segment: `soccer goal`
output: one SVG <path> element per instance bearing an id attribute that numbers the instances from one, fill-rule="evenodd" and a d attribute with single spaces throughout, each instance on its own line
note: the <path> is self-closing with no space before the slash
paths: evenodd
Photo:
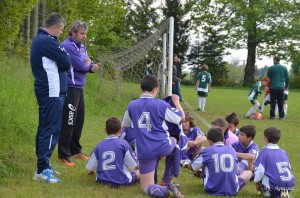
<path id="1" fill-rule="evenodd" d="M 100 72 L 100 89 L 99 91 L 100 97 L 106 97 L 114 99 L 129 98 L 133 99 L 139 97 L 140 93 L 140 81 L 146 73 L 146 60 L 150 55 L 148 54 L 151 49 L 154 49 L 160 52 L 158 57 L 150 57 L 155 58 L 153 66 L 155 73 L 159 80 L 160 87 L 159 97 L 164 97 L 172 94 L 172 78 L 168 78 L 167 76 L 172 76 L 173 56 L 174 25 L 174 18 L 172 17 L 164 21 L 163 21 L 149 37 L 135 44 L 129 48 L 113 54 L 104 56 L 99 56 L 98 60 L 102 66 Z M 167 36 L 169 41 L 167 43 Z M 141 64 L 142 61 L 145 64 Z M 167 48 L 168 50 L 168 56 L 167 53 Z"/>

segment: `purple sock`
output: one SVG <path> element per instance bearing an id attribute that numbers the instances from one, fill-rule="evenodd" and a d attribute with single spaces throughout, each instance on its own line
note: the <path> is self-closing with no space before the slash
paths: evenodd
<path id="1" fill-rule="evenodd" d="M 165 165 L 164 174 L 162 179 L 164 182 L 168 183 L 172 180 L 173 174 L 172 175 L 173 170 L 172 172 L 174 161 L 174 155 L 168 155 L 167 157 L 166 155 L 165 161 Z"/>
<path id="2" fill-rule="evenodd" d="M 154 184 L 149 185 L 145 190 L 144 190 L 146 194 L 147 194 L 154 197 L 168 197 L 169 195 L 168 190 L 166 186 L 161 186 Z"/>

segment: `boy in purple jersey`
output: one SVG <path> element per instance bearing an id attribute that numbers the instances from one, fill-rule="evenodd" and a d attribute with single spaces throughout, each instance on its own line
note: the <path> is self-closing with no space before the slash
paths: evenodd
<path id="1" fill-rule="evenodd" d="M 119 137 L 127 141 L 133 150 L 133 151 L 137 150 L 135 148 L 135 144 L 134 129 L 133 130 L 132 126 L 128 127 L 126 127 L 122 128 L 122 131 Z"/>
<path id="2" fill-rule="evenodd" d="M 266 196 L 273 196 L 283 198 L 289 197 L 288 193 L 294 188 L 295 182 L 295 178 L 292 173 L 290 164 L 288 156 L 286 152 L 277 145 L 281 137 L 281 133 L 279 129 L 275 127 L 270 127 L 264 130 L 264 146 L 257 158 L 255 163 L 254 182 L 256 182 L 256 189 L 261 192 Z"/>
<path id="3" fill-rule="evenodd" d="M 253 164 L 259 152 L 259 149 L 257 145 L 253 140 L 255 136 L 256 132 L 256 130 L 254 126 L 250 125 L 247 125 L 240 128 L 239 141 L 232 144 L 231 145 L 234 149 L 238 158 L 237 176 L 238 175 L 239 175 L 246 170 L 250 170 L 253 171 Z"/>
<path id="4" fill-rule="evenodd" d="M 224 140 L 224 136 L 222 130 L 219 128 L 211 128 L 207 134 L 207 138 L 210 146 L 203 148 L 199 155 L 193 160 L 189 167 L 191 170 L 196 171 L 203 167 L 204 181 L 203 180 L 205 190 L 210 194 L 217 196 L 227 195 L 231 196 L 235 196 L 240 189 L 244 186 L 246 182 L 250 180 L 252 173 L 251 171 L 244 171 L 239 177 L 236 175 L 237 159 L 236 154 L 233 148 L 228 146 L 225 146 L 223 142 Z"/>
<path id="5" fill-rule="evenodd" d="M 240 132 L 238 128 L 237 127 L 239 123 L 239 120 L 236 113 L 234 112 L 230 114 L 225 117 L 226 122 L 227 120 L 228 129 L 237 136 L 238 136 Z"/>
<path id="6" fill-rule="evenodd" d="M 140 179 L 141 189 L 147 194 L 154 197 L 183 197 L 173 182 L 169 182 L 166 187 L 155 184 L 154 177 L 157 165 L 160 158 L 171 154 L 175 147 L 177 141 L 175 137 L 170 137 L 168 131 L 167 122 L 176 124 L 180 124 L 183 116 L 184 118 L 183 111 L 179 103 L 179 97 L 177 101 L 173 101 L 176 108 L 171 107 L 167 102 L 155 98 L 158 92 L 158 81 L 156 77 L 151 75 L 147 75 L 142 78 L 141 86 L 142 94 L 139 99 L 130 102 L 124 115 L 122 123 L 124 127 L 129 127 L 132 123 L 133 125 L 136 142 L 137 155 L 139 163 L 140 173 Z M 167 167 L 171 168 L 173 164 L 166 164 Z M 165 171 L 168 171 L 166 167 Z"/>
<path id="7" fill-rule="evenodd" d="M 216 120 L 211 123 L 213 128 L 219 128 L 223 131 L 224 135 L 224 144 L 228 146 L 235 142 L 238 142 L 238 137 L 229 130 L 226 120 L 222 118 L 217 118 Z"/>
<path id="8" fill-rule="evenodd" d="M 127 186 L 137 182 L 139 179 L 139 170 L 128 171 L 128 168 L 132 169 L 137 167 L 138 163 L 136 158 L 129 144 L 124 140 L 119 137 L 121 130 L 121 123 L 119 119 L 115 117 L 111 117 L 106 122 L 106 126 L 105 130 L 108 136 L 102 141 L 97 144 L 89 160 L 86 165 L 89 172 L 89 174 L 93 174 L 95 169 L 97 172 L 96 182 L 102 183 L 110 185 L 114 187 L 123 186 Z"/>
<path id="9" fill-rule="evenodd" d="M 185 153 L 182 158 L 182 162 L 181 162 L 183 167 L 187 167 L 194 158 L 195 157 L 199 154 L 202 148 L 202 144 L 207 141 L 205 135 L 198 126 L 195 125 L 194 120 L 190 112 L 185 112 L 185 120 L 182 124 L 183 130 L 188 139 L 188 144 L 187 149 Z"/>

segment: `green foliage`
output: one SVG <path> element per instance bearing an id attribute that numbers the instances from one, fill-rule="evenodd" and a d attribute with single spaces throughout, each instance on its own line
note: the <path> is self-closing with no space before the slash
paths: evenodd
<path id="1" fill-rule="evenodd" d="M 189 32 L 191 25 L 191 15 L 193 15 L 192 10 L 193 5 L 196 4 L 194 0 L 185 1 L 185 2 L 178 0 L 166 0 L 165 3 L 166 4 L 162 9 L 164 17 L 167 18 L 174 17 L 174 47 L 173 52 L 178 55 L 178 57 L 182 58 L 186 53 L 189 47 Z"/>
<path id="2" fill-rule="evenodd" d="M 2 54 L 7 51 L 12 51 L 16 45 L 22 45 L 22 43 L 18 42 L 17 37 L 19 35 L 20 27 L 21 23 L 33 6 L 37 4 L 37 0 L 21 0 L 17 1 L 7 0 L 1 0 L 0 5 L 0 38 L 1 36 L 0 43 L 0 54 Z"/>
<path id="3" fill-rule="evenodd" d="M 217 31 L 212 28 L 206 28 L 206 36 L 203 42 L 196 41 L 196 44 L 192 46 L 190 54 L 187 54 L 188 60 L 192 62 L 194 66 L 191 70 L 193 78 L 196 79 L 197 75 L 200 70 L 200 65 L 207 64 L 209 68 L 209 72 L 211 73 L 212 79 L 214 85 L 226 85 L 228 82 L 228 74 L 227 76 L 228 71 L 223 60 L 223 56 L 226 55 L 225 49 L 223 45 L 223 36 L 218 33 Z"/>
<path id="4" fill-rule="evenodd" d="M 28 62 L 16 57 L 6 58 L 8 57 L 1 56 L 0 69 L 0 88 L 1 92 L 0 97 L 0 125 L 1 137 L 0 152 L 1 150 L 0 159 L 0 177 L 7 175 L 13 170 L 17 169 L 11 161 L 18 156 L 18 148 L 24 144 L 24 142 L 31 143 L 30 138 L 35 130 L 36 128 L 34 125 L 37 116 L 35 115 L 37 108 L 35 98 L 33 91 L 33 82 L 30 68 Z"/>
<path id="5" fill-rule="evenodd" d="M 197 25 L 204 28 L 208 26 L 215 27 L 221 27 L 222 32 L 226 37 L 223 42 L 226 47 L 239 49 L 246 47 L 248 50 L 247 65 L 246 64 L 244 79 L 245 83 L 253 81 L 255 72 L 255 61 L 256 55 L 264 54 L 265 55 L 281 55 L 285 57 L 289 57 L 288 50 L 289 46 L 293 44 L 292 40 L 299 40 L 299 27 L 296 23 L 299 18 L 299 3 L 294 1 L 276 0 L 269 1 L 255 0 L 247 1 L 225 0 L 216 0 L 214 4 L 204 0 L 202 1 L 198 1 L 195 11 L 197 14 L 195 21 Z"/>

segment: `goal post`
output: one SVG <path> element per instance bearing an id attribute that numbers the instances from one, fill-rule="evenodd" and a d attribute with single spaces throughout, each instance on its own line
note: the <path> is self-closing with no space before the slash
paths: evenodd
<path id="1" fill-rule="evenodd" d="M 136 87 L 136 92 L 139 91 L 140 81 L 145 74 L 146 66 L 146 60 L 149 56 L 149 52 L 153 49 L 152 51 L 160 51 L 160 64 L 155 65 L 156 73 L 161 85 L 161 93 L 158 97 L 164 97 L 172 94 L 172 80 L 173 50 L 174 28 L 174 19 L 172 16 L 171 18 L 163 21 L 161 23 L 153 33 L 143 40 L 126 49 L 120 50 L 119 52 L 108 55 L 99 55 L 97 59 L 101 64 L 100 77 L 99 82 L 100 80 L 100 97 L 107 97 L 115 99 L 124 98 L 130 92 L 131 88 Z M 167 59 L 167 47 L 168 49 L 168 62 Z M 167 44 L 167 32 L 169 41 Z M 130 95 L 135 95 L 138 93 L 133 93 Z M 163 44 L 156 45 L 161 42 Z"/>

